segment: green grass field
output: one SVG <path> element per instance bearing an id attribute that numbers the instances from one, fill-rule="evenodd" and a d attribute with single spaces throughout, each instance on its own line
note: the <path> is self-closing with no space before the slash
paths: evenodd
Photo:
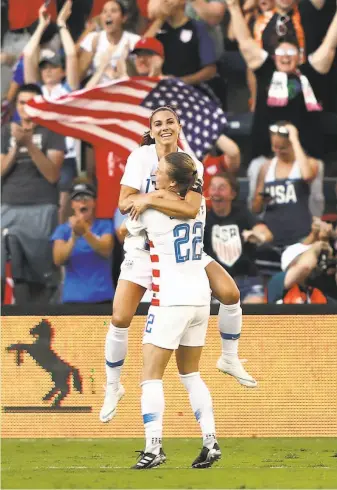
<path id="1" fill-rule="evenodd" d="M 312 439 L 274 439 L 220 439 L 223 458 L 210 469 L 204 470 L 196 470 L 189 467 L 200 448 L 200 441 L 196 439 L 175 439 L 165 440 L 164 450 L 167 454 L 168 459 L 166 464 L 156 469 L 145 471 L 136 471 L 128 469 L 136 462 L 136 450 L 143 449 L 143 441 L 139 439 L 108 439 L 78 440 L 71 439 L 2 440 L 2 488 L 31 489 L 71 488 L 78 489 L 138 488 L 177 489 L 219 488 L 246 489 L 250 488 L 325 489 L 337 488 L 337 439 L 328 438 Z"/>

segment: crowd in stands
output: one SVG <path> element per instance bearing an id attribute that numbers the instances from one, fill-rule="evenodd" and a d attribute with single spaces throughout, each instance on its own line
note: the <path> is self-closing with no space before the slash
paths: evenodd
<path id="1" fill-rule="evenodd" d="M 53 100 L 82 88 L 88 89 L 129 76 L 176 78 L 214 100 L 227 116 L 227 127 L 210 148 L 203 148 L 204 188 L 208 209 L 203 248 L 231 274 L 239 287 L 242 303 L 324 303 L 337 301 L 337 17 L 335 0 L 113 0 L 104 2 L 96 0 L 55 0 L 57 18 L 41 0 L 32 25 L 13 30 L 8 22 L 9 2 L 2 1 L 1 64 L 2 106 L 1 165 L 2 187 L 1 214 L 2 296 L 11 281 L 15 303 L 103 303 L 111 301 L 123 254 L 121 227 L 123 216 L 113 209 L 108 220 L 96 214 L 96 161 L 92 146 L 68 136 L 64 137 L 32 122 L 25 110 L 26 103 L 38 95 Z M 126 165 L 118 155 L 111 153 L 107 165 Z M 249 123 L 249 134 L 235 133 L 247 119 Z M 99 4 L 102 13 L 91 17 Z"/>

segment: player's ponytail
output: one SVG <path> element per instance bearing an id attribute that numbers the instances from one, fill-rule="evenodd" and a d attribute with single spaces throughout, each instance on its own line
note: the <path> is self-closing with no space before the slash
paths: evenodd
<path id="1" fill-rule="evenodd" d="M 151 137 L 149 129 L 148 131 L 144 132 L 140 145 L 141 146 L 147 146 L 151 145 L 155 143 L 155 140 Z"/>
<path id="2" fill-rule="evenodd" d="M 177 190 L 181 196 L 185 196 L 188 191 L 194 186 L 198 177 L 197 172 L 196 165 L 194 161 L 191 156 L 183 152 L 175 152 L 167 155 L 165 159 L 168 164 L 168 175 L 170 179 L 176 183 Z"/>

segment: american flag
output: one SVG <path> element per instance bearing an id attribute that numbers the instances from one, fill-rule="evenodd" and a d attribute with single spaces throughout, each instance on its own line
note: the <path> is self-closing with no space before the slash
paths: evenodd
<path id="1" fill-rule="evenodd" d="M 200 159 L 209 151 L 222 132 L 226 125 L 226 116 L 220 107 L 209 97 L 194 87 L 174 78 L 162 79 L 151 77 L 134 77 L 102 85 L 89 90 L 82 90 L 63 96 L 56 100 L 46 100 L 39 96 L 28 104 L 26 110 L 35 122 L 58 133 L 88 142 L 98 148 L 102 143 L 111 145 L 111 150 L 122 158 L 127 159 L 131 151 L 138 147 L 143 133 L 149 129 L 149 118 L 153 110 L 160 106 L 169 105 L 174 108 L 180 118 L 183 130 L 180 140 L 182 149 Z"/>

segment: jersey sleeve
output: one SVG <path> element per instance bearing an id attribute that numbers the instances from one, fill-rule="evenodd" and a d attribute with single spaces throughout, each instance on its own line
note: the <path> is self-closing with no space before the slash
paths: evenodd
<path id="1" fill-rule="evenodd" d="M 139 151 L 135 150 L 130 154 L 128 158 L 123 176 L 120 183 L 125 186 L 131 187 L 135 189 L 140 190 L 144 176 L 144 166 L 141 161 L 139 157 Z"/>

